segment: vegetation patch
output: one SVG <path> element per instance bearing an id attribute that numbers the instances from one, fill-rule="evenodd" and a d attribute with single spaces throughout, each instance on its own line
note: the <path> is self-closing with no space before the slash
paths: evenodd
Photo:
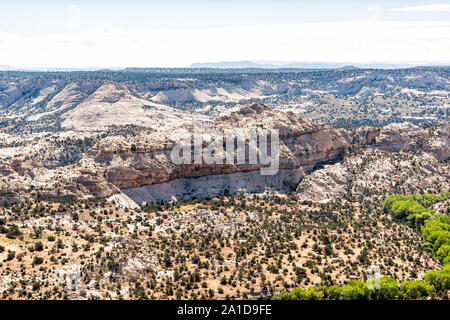
<path id="1" fill-rule="evenodd" d="M 392 215 L 395 219 L 406 223 L 412 227 L 420 230 L 425 241 L 425 247 L 432 252 L 443 264 L 443 268 L 439 270 L 432 270 L 427 272 L 422 280 L 403 281 L 400 286 L 394 278 L 386 276 L 380 278 L 380 285 L 370 289 L 366 282 L 359 280 L 353 280 L 344 286 L 321 286 L 317 288 L 311 287 L 305 290 L 296 287 L 290 292 L 284 292 L 273 297 L 274 300 L 312 300 L 319 299 L 342 300 L 371 299 L 418 299 L 430 297 L 448 297 L 448 291 L 450 287 L 450 216 L 438 214 L 430 207 L 436 203 L 450 199 L 450 192 L 444 192 L 438 195 L 427 194 L 421 195 L 390 195 L 383 204 L 383 211 Z"/>

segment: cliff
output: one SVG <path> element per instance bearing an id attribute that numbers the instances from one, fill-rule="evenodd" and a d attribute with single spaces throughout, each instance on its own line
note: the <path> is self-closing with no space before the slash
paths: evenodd
<path id="1" fill-rule="evenodd" d="M 334 129 L 328 126 L 319 125 L 289 112 L 274 111 L 270 108 L 262 104 L 253 104 L 214 121 L 204 124 L 205 131 L 213 129 L 223 132 L 228 129 L 278 129 L 280 142 L 279 173 L 285 179 L 273 178 L 265 178 L 257 182 L 261 165 L 239 164 L 185 164 L 177 165 L 173 164 L 170 156 L 173 146 L 181 141 L 177 137 L 171 138 L 170 131 L 156 132 L 149 135 L 124 138 L 120 136 L 109 137 L 101 141 L 89 151 L 85 164 L 95 166 L 97 171 L 101 172 L 107 182 L 122 190 L 162 184 L 183 179 L 184 184 L 188 183 L 186 179 L 202 177 L 215 176 L 219 179 L 217 183 L 224 183 L 223 175 L 240 174 L 257 171 L 258 174 L 252 174 L 252 180 L 257 186 L 259 191 L 266 182 L 274 189 L 292 190 L 307 171 L 311 170 L 318 164 L 335 160 L 344 153 L 349 144 L 350 137 L 347 131 Z M 222 188 L 215 186 L 218 193 L 243 188 L 248 191 L 253 189 L 245 179 L 240 179 L 241 175 L 234 175 L 232 180 L 227 178 Z M 207 189 L 204 194 L 213 195 Z M 186 126 L 188 130 L 192 131 L 192 127 Z M 174 190 L 179 188 L 171 186 Z M 282 185 L 276 186 L 281 181 Z M 180 190 L 174 193 L 180 194 Z M 193 189 L 202 188 L 198 186 Z"/>

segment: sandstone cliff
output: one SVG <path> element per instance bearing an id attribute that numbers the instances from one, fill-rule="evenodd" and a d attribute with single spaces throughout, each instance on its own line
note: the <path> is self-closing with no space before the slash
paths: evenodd
<path id="1" fill-rule="evenodd" d="M 306 171 L 310 171 L 318 164 L 335 160 L 344 153 L 349 144 L 350 136 L 345 130 L 337 130 L 330 127 L 315 124 L 294 114 L 275 111 L 261 104 L 254 104 L 209 123 L 204 123 L 205 129 L 215 129 L 221 132 L 229 128 L 244 129 L 255 128 L 278 129 L 280 140 L 280 168 L 279 176 L 271 178 L 259 178 L 259 170 L 263 165 L 237 164 L 185 164 L 177 165 L 173 164 L 170 155 L 173 146 L 180 141 L 170 135 L 171 131 L 156 132 L 149 135 L 124 138 L 120 136 L 109 137 L 101 141 L 89 151 L 87 156 L 82 163 L 97 170 L 106 182 L 122 190 L 153 186 L 170 183 L 170 187 L 165 186 L 165 191 L 155 191 L 158 195 L 150 196 L 148 200 L 157 200 L 161 197 L 166 200 L 172 197 L 194 195 L 212 196 L 219 193 L 233 192 L 241 188 L 247 191 L 264 191 L 264 186 L 285 191 L 293 190 Z M 208 176 L 217 177 L 204 180 L 204 185 L 196 183 L 194 187 L 190 185 L 189 179 Z M 102 188 L 93 187 L 92 180 L 89 180 L 89 188 L 93 190 Z M 137 191 L 140 200 L 144 201 L 145 195 Z M 79 182 L 86 185 L 86 180 L 81 179 Z M 248 176 L 247 172 L 258 172 Z M 185 191 L 191 187 L 192 192 Z M 180 188 L 180 184 L 185 186 Z"/>
<path id="2" fill-rule="evenodd" d="M 345 130 L 316 124 L 293 113 L 274 110 L 262 104 L 252 104 L 215 120 L 202 123 L 206 132 L 212 128 L 222 133 L 228 129 L 278 129 L 280 146 L 279 171 L 276 176 L 264 176 L 260 174 L 261 164 L 187 164 L 175 165 L 171 158 L 172 147 L 181 142 L 181 136 L 173 134 L 173 129 L 155 131 L 142 127 L 126 134 L 122 130 L 112 131 L 95 139 L 95 144 L 84 152 L 69 165 L 49 166 L 40 157 L 11 156 L 5 153 L 0 160 L 0 195 L 7 200 L 24 199 L 28 197 L 50 198 L 115 197 L 125 203 L 131 203 L 129 197 L 139 204 L 146 201 L 170 200 L 174 198 L 199 196 L 213 197 L 221 193 L 236 193 L 244 191 L 251 193 L 264 193 L 267 188 L 284 193 L 296 190 L 301 199 L 320 201 L 343 195 L 360 196 L 384 195 L 390 192 L 402 190 L 406 193 L 449 188 L 448 160 L 450 156 L 449 124 L 423 128 L 407 123 L 389 125 L 383 128 L 362 127 L 351 133 Z M 102 88 L 91 97 L 100 103 L 117 103 L 129 96 L 124 88 L 117 88 L 117 96 L 102 98 Z M 192 132 L 193 126 L 184 118 L 179 126 Z M 32 153 L 41 154 L 45 144 L 30 149 Z M 51 154 L 60 149 L 45 149 Z M 18 152 L 25 149 L 19 146 L 14 149 Z"/>
<path id="3" fill-rule="evenodd" d="M 450 189 L 450 170 L 449 166 L 450 152 L 450 128 L 448 124 L 427 128 L 420 128 L 407 122 L 402 124 L 392 124 L 380 129 L 367 127 L 356 130 L 353 134 L 353 151 L 348 154 L 342 162 L 327 166 L 308 175 L 301 181 L 297 188 L 298 195 L 304 200 L 327 201 L 337 197 L 347 195 L 357 197 L 362 197 L 366 196 L 383 198 L 392 193 L 402 193 L 407 194 L 434 191 L 432 190 L 446 191 Z"/>

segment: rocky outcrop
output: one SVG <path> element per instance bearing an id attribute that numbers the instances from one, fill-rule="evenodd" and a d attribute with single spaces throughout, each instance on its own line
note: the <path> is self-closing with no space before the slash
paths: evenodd
<path id="1" fill-rule="evenodd" d="M 380 131 L 380 128 L 365 126 L 364 127 L 360 127 L 355 130 L 352 135 L 352 144 L 356 146 L 366 146 L 375 142 L 375 140 L 378 135 Z"/>
<path id="2" fill-rule="evenodd" d="M 87 98 L 73 109 L 63 115 L 64 120 L 61 126 L 79 131 L 93 131 L 97 132 L 106 131 L 108 127 L 132 124 L 144 127 L 158 129 L 175 127 L 189 120 L 191 116 L 178 110 L 139 98 L 132 94 L 125 85 L 111 82 L 106 82 L 98 88 Z"/>
<path id="3" fill-rule="evenodd" d="M 295 188 L 304 175 L 302 167 L 297 169 L 285 170 L 280 171 L 275 175 L 261 175 L 259 171 L 254 171 L 238 172 L 226 174 L 208 175 L 197 177 L 189 177 L 181 178 L 158 184 L 148 185 L 133 188 L 123 189 L 122 192 L 134 201 L 139 204 L 146 202 L 169 201 L 174 199 L 195 197 L 212 198 L 220 194 L 236 194 L 241 192 L 250 193 L 263 193 L 269 190 L 275 190 L 280 193 L 287 193 L 295 189 Z"/>
<path id="4" fill-rule="evenodd" d="M 352 135 L 352 150 L 342 162 L 327 166 L 308 175 L 298 184 L 297 191 L 299 197 L 304 200 L 325 201 L 346 195 L 357 197 L 378 197 L 382 199 L 391 193 L 401 193 L 406 194 L 433 191 L 448 191 L 450 187 L 450 170 L 448 161 L 450 154 L 449 125 L 445 124 L 424 129 L 408 123 L 401 124 L 392 124 L 380 129 L 365 127 L 357 129 Z"/>
<path id="5" fill-rule="evenodd" d="M 34 196 L 41 199 L 80 198 L 94 196 L 105 198 L 115 197 L 121 203 L 127 203 L 130 198 L 138 203 L 196 196 L 211 197 L 220 194 L 243 192 L 260 193 L 270 189 L 285 193 L 296 189 L 301 199 L 324 200 L 347 194 L 361 196 L 395 191 L 401 186 L 405 191 L 412 192 L 438 188 L 445 190 L 449 186 L 448 165 L 450 154 L 449 124 L 427 127 L 420 127 L 407 123 L 391 124 L 383 128 L 362 127 L 352 132 L 314 123 L 291 112 L 282 112 L 257 103 L 245 107 L 215 120 L 202 123 L 204 131 L 215 130 L 216 134 L 224 134 L 226 129 L 277 129 L 279 133 L 279 173 L 274 176 L 262 176 L 260 170 L 264 167 L 261 163 L 227 164 L 174 164 L 171 158 L 171 150 L 183 140 L 181 135 L 175 135 L 173 129 L 153 130 L 147 127 L 139 127 L 130 134 L 123 134 L 123 130 L 110 130 L 97 138 L 94 145 L 74 154 L 76 161 L 69 161 L 69 165 L 45 166 L 45 157 L 20 155 L 24 150 L 18 147 L 15 152 L 5 153 L 0 164 L 0 195 L 2 200 L 14 201 Z M 97 89 L 97 93 L 92 94 L 89 103 L 82 103 L 74 110 L 98 103 L 112 105 L 112 110 L 125 99 L 134 99 L 126 87 L 109 84 Z M 36 154 L 58 156 L 57 149 L 51 147 L 53 139 L 31 150 Z M 178 127 L 192 133 L 193 127 L 190 123 L 191 118 L 182 120 Z M 212 134 L 208 133 L 203 144 L 208 145 L 214 138 Z M 238 130 L 237 135 L 243 139 L 242 133 Z M 110 96 L 104 92 L 116 92 Z"/>
<path id="6" fill-rule="evenodd" d="M 348 156 L 343 162 L 326 166 L 307 175 L 299 184 L 296 191 L 300 199 L 315 201 L 328 201 L 342 196 L 377 198 L 381 201 L 391 194 L 406 194 L 441 191 L 446 191 L 450 189 L 450 168 L 448 163 L 439 162 L 435 157 L 428 153 L 416 154 L 409 152 L 390 153 L 385 151 L 366 149 L 363 154 Z"/>
<path id="7" fill-rule="evenodd" d="M 93 194 L 99 197 L 108 197 L 113 194 L 118 192 L 118 189 L 113 185 L 107 182 L 98 172 L 91 170 L 80 170 L 80 176 L 76 178 L 76 183 L 82 185 L 87 189 L 90 194 Z"/>
<path id="8" fill-rule="evenodd" d="M 288 82 L 282 82 L 274 84 L 269 84 L 265 81 L 251 80 L 244 80 L 231 84 L 225 84 L 210 86 L 189 87 L 187 86 L 171 88 L 159 88 L 159 92 L 151 98 L 151 100 L 160 103 L 164 103 L 171 104 L 175 103 L 219 101 L 229 101 L 238 102 L 243 100 L 256 99 L 278 94 L 286 92 L 289 88 Z"/>
<path id="9" fill-rule="evenodd" d="M 424 150 L 432 154 L 440 161 L 448 161 L 450 158 L 450 124 L 446 123 L 441 125 L 434 128 L 430 128 L 430 137 L 427 142 L 424 146 Z"/>
<path id="10" fill-rule="evenodd" d="M 375 149 L 392 152 L 405 151 L 417 152 L 422 151 L 432 154 L 438 161 L 447 161 L 450 157 L 450 125 L 446 123 L 433 127 L 427 128 L 422 128 L 410 123 L 393 123 L 382 128 L 378 133 L 373 141 L 368 144 Z"/>
<path id="11" fill-rule="evenodd" d="M 413 124 L 405 122 L 407 123 L 393 123 L 386 126 L 379 132 L 374 141 L 373 146 L 374 147 L 381 150 L 393 152 L 397 152 L 401 150 L 411 150 L 415 148 L 417 143 L 419 142 L 418 139 L 426 139 L 429 137 L 429 133 L 424 129 L 420 128 Z"/>
<path id="12" fill-rule="evenodd" d="M 346 166 L 340 163 L 332 165 L 327 165 L 323 168 L 308 175 L 298 184 L 296 191 L 302 200 L 327 201 L 327 200 L 343 196 L 347 193 L 347 189 L 351 178 L 351 175 Z"/>
<path id="13" fill-rule="evenodd" d="M 181 141 L 170 138 L 170 132 L 163 133 L 159 132 L 145 137 L 140 136 L 124 139 L 122 137 L 105 139 L 88 153 L 94 165 L 103 167 L 95 170 L 103 172 L 106 181 L 120 189 L 131 198 L 140 203 L 146 201 L 169 200 L 175 197 L 206 196 L 212 197 L 220 193 L 235 193 L 242 189 L 251 192 L 264 192 L 267 187 L 283 192 L 293 191 L 305 172 L 312 170 L 316 165 L 336 160 L 344 153 L 351 139 L 347 131 L 334 129 L 328 126 L 317 125 L 292 113 L 274 111 L 262 104 L 253 104 L 205 125 L 205 129 L 214 129 L 223 133 L 227 129 L 247 129 L 251 128 L 278 129 L 280 149 L 279 164 L 279 173 L 273 177 L 265 177 L 260 174 L 261 164 L 185 164 L 177 165 L 173 164 L 170 154 L 174 145 Z"/>
<path id="14" fill-rule="evenodd" d="M 381 193 L 394 190 L 401 184 L 407 193 L 438 186 L 444 189 L 449 180 L 441 162 L 449 159 L 449 124 L 426 128 L 421 128 L 409 123 L 391 124 L 383 128 L 362 127 L 350 133 L 343 129 L 337 129 L 317 124 L 288 112 L 274 111 L 262 104 L 253 104 L 204 125 L 209 129 L 222 131 L 232 128 L 255 128 L 278 129 L 280 142 L 280 160 L 279 173 L 273 177 L 260 176 L 261 165 L 237 164 L 212 165 L 202 164 L 173 165 L 170 155 L 172 148 L 180 140 L 169 138 L 169 132 L 129 138 L 113 137 L 103 140 L 88 154 L 95 166 L 100 165 L 105 181 L 104 185 L 114 186 L 139 204 L 146 201 L 155 201 L 198 196 L 211 197 L 221 194 L 242 192 L 260 193 L 269 188 L 283 193 L 296 189 L 301 198 L 311 200 L 324 200 L 348 194 L 359 196 Z"/>

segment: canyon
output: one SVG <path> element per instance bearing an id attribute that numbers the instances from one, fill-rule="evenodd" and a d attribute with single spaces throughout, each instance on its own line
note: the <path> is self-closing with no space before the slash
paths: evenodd
<path id="1" fill-rule="evenodd" d="M 397 221 L 382 210 L 381 205 L 390 194 L 435 194 L 436 203 L 430 204 L 437 214 L 449 214 L 450 162 L 450 130 L 447 116 L 448 102 L 448 74 L 445 68 L 413 68 L 402 70 L 231 71 L 211 72 L 178 70 L 69 73 L 0 73 L 0 294 L 2 299 L 150 299 L 267 298 L 295 286 L 344 285 L 350 280 L 363 278 L 369 265 L 378 265 L 383 273 L 401 281 L 421 279 L 427 270 L 438 270 L 443 266 L 432 252 L 425 250 L 420 235 L 411 227 Z M 193 139 L 196 123 L 202 125 L 202 147 L 208 146 L 229 130 L 236 132 L 236 144 L 244 140 L 246 161 L 221 164 L 193 163 L 175 164 L 171 151 Z M 279 167 L 276 175 L 262 175 L 260 171 L 268 166 L 258 162 L 250 164 L 248 130 L 258 132 L 278 130 Z"/>
<path id="2" fill-rule="evenodd" d="M 342 195 L 353 189 L 356 195 L 378 194 L 376 190 L 384 190 L 395 181 L 408 186 L 405 190 L 412 191 L 437 185 L 448 186 L 449 135 L 449 125 L 445 124 L 424 128 L 409 123 L 391 124 L 382 128 L 362 127 L 352 131 L 315 123 L 292 112 L 275 110 L 260 103 L 255 103 L 215 119 L 203 121 L 204 131 L 212 129 L 224 132 L 228 129 L 277 129 L 279 133 L 279 172 L 273 176 L 260 175 L 261 164 L 174 164 L 171 158 L 171 151 L 183 138 L 173 134 L 173 129 L 160 128 L 156 130 L 128 128 L 129 133 L 110 131 L 107 136 L 96 140 L 73 165 L 48 167 L 31 155 L 37 152 L 30 148 L 30 155 L 23 154 L 8 166 L 5 158 L 1 178 L 2 194 L 5 200 L 24 199 L 25 191 L 32 187 L 32 193 L 45 199 L 98 197 L 128 199 L 122 203 L 134 205 L 192 197 L 210 198 L 223 194 L 275 192 L 281 194 L 297 192 L 301 198 L 318 201 L 327 201 L 334 195 Z M 193 125 L 184 117 L 177 127 L 193 131 Z M 392 156 L 403 159 L 400 167 L 392 164 Z M 374 162 L 373 167 L 367 167 L 367 159 Z M 134 118 L 123 118 L 133 122 Z M 88 110 L 84 115 L 90 117 Z M 410 175 L 409 179 L 400 178 Z"/>

